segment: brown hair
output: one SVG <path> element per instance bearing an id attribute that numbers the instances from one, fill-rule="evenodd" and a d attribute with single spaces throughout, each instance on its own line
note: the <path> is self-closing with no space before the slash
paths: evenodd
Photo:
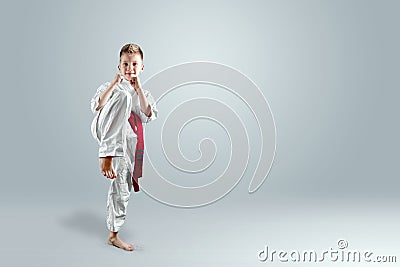
<path id="1" fill-rule="evenodd" d="M 141 57 L 142 61 L 143 59 L 143 52 L 139 46 L 135 44 L 129 43 L 131 44 L 127 44 L 122 47 L 120 53 L 120 59 L 123 53 L 133 54 L 138 53 L 139 53 Z"/>

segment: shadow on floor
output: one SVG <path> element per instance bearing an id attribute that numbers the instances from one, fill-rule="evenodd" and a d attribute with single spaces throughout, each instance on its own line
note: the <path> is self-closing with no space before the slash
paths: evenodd
<path id="1" fill-rule="evenodd" d="M 108 230 L 105 223 L 106 217 L 105 213 L 103 213 L 88 209 L 79 209 L 71 212 L 65 216 L 61 219 L 61 225 L 66 228 L 76 232 L 90 236 L 98 239 L 105 240 L 108 234 Z M 125 230 L 124 229 L 123 233 L 125 237 L 129 238 L 130 236 L 129 231 Z"/>

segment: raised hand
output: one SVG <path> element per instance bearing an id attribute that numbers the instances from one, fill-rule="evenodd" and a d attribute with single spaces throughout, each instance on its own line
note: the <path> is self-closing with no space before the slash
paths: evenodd
<path id="1" fill-rule="evenodd" d="M 112 82 L 112 86 L 113 84 L 114 86 L 122 82 L 123 79 L 120 73 L 117 73 Z"/>

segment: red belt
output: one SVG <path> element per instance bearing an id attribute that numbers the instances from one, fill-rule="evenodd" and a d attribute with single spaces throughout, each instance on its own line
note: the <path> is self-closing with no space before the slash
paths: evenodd
<path id="1" fill-rule="evenodd" d="M 137 136 L 137 140 L 135 152 L 135 157 L 134 168 L 132 176 L 134 191 L 137 192 L 139 191 L 139 187 L 138 178 L 142 177 L 143 155 L 144 157 L 144 141 L 143 128 L 140 116 L 133 112 L 132 111 L 130 117 L 128 120 L 133 131 Z"/>

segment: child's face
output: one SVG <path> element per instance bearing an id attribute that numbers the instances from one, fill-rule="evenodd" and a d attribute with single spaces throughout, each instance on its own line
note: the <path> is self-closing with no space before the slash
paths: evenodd
<path id="1" fill-rule="evenodd" d="M 143 71 L 144 67 L 142 60 L 139 53 L 130 54 L 126 53 L 123 53 L 120 59 L 120 63 L 118 66 L 118 68 L 121 74 L 125 79 L 129 81 L 130 80 L 134 77 L 138 77 L 139 73 Z"/>

